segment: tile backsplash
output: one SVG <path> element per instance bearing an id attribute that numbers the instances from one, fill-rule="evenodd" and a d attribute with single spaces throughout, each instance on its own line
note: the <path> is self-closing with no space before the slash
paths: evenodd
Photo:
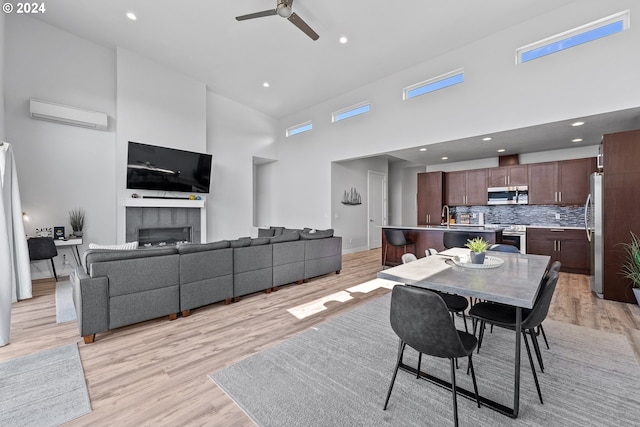
<path id="1" fill-rule="evenodd" d="M 456 223 L 460 223 L 463 216 L 469 215 L 469 220 L 471 224 L 478 224 L 480 213 L 484 213 L 484 220 L 486 224 L 517 224 L 535 226 L 572 227 L 580 227 L 584 225 L 584 206 L 531 205 L 497 205 L 493 206 L 463 206 L 451 207 L 451 212 L 455 217 Z"/>

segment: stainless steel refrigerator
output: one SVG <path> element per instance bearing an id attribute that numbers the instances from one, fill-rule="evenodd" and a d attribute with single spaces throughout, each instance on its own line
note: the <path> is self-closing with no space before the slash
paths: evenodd
<path id="1" fill-rule="evenodd" d="M 585 204 L 584 215 L 585 228 L 591 249 L 591 271 L 590 280 L 591 290 L 602 299 L 603 293 L 603 209 L 603 173 L 597 172 L 591 175 L 590 184 L 590 193 Z"/>

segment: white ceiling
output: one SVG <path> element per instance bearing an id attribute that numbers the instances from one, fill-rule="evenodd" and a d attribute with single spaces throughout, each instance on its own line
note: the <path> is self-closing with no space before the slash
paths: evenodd
<path id="1" fill-rule="evenodd" d="M 276 118 L 281 118 L 439 55 L 569 3 L 574 0 L 468 0 L 446 1 L 406 0 L 399 2 L 363 0 L 294 0 L 293 10 L 320 35 L 319 40 L 314 41 L 285 19 L 273 16 L 238 22 L 236 16 L 275 8 L 277 0 L 222 1 L 218 0 L 56 0 L 46 3 L 46 13 L 35 15 L 38 19 L 105 46 L 126 48 L 205 83 L 213 91 Z M 550 125 L 514 135 L 502 135 L 511 143 L 521 140 L 520 152 L 539 151 L 557 137 L 549 135 L 564 129 Z M 461 161 L 479 157 L 467 141 L 459 141 L 459 147 L 467 147 L 459 155 Z M 392 155 L 420 162 L 412 154 L 415 150 L 403 150 Z M 598 143 L 603 132 L 593 129 L 590 144 Z M 131 21 L 124 15 L 133 11 L 139 19 Z M 630 119 L 626 113 L 620 126 L 627 127 Z M 350 41 L 343 45 L 337 41 L 344 35 Z M 438 149 L 433 146 L 425 156 L 432 156 Z M 269 88 L 262 87 L 265 80 L 271 84 Z M 448 142 L 447 148 L 455 149 L 456 145 Z M 617 118 L 607 117 L 609 125 Z"/>

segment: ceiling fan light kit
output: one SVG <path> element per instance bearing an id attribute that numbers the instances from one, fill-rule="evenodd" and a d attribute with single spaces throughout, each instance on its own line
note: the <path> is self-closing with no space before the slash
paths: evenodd
<path id="1" fill-rule="evenodd" d="M 277 4 L 275 9 L 266 10 L 236 17 L 236 20 L 241 21 L 258 18 L 269 16 L 277 15 L 283 18 L 286 18 L 314 41 L 318 39 L 319 35 L 301 18 L 297 14 L 292 11 L 292 6 L 293 0 L 277 0 Z"/>

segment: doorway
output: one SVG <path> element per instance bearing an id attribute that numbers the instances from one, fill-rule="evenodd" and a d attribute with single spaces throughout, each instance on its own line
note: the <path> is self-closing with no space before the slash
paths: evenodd
<path id="1" fill-rule="evenodd" d="M 368 249 L 380 248 L 382 245 L 382 234 L 381 227 L 387 224 L 387 174 L 368 170 L 368 217 L 367 221 L 368 227 Z"/>

